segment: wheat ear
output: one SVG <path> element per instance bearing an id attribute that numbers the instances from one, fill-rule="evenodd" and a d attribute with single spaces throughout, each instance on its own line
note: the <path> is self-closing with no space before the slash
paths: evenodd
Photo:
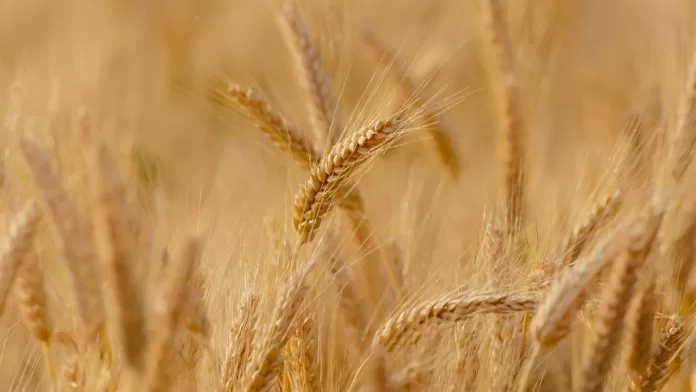
<path id="1" fill-rule="evenodd" d="M 79 314 L 87 333 L 90 338 L 96 335 L 102 346 L 102 354 L 108 361 L 110 357 L 105 330 L 105 319 L 102 294 L 95 253 L 90 239 L 86 221 L 78 214 L 77 207 L 63 186 L 58 176 L 45 153 L 33 142 L 23 136 L 20 140 L 20 149 L 30 169 L 39 192 L 45 211 L 45 215 L 49 217 L 55 228 L 54 233 L 57 247 L 68 265 L 77 302 Z"/>
<path id="2" fill-rule="evenodd" d="M 264 100 L 256 94 L 249 88 L 245 88 L 238 85 L 230 84 L 227 89 L 227 96 L 238 103 L 238 105 L 250 119 L 254 121 L 257 127 L 265 134 L 282 150 L 288 152 L 301 166 L 308 168 L 322 155 L 318 152 L 312 150 L 311 145 L 301 134 L 297 127 L 289 121 L 273 110 L 269 103 Z"/>
<path id="3" fill-rule="evenodd" d="M 88 148 L 88 156 L 90 180 L 94 201 L 95 235 L 102 268 L 102 273 L 109 284 L 105 286 L 106 296 L 110 302 L 126 361 L 134 370 L 141 371 L 143 366 L 142 359 L 147 341 L 144 302 L 140 287 L 136 283 L 136 279 L 133 268 L 138 256 L 132 253 L 138 239 L 133 236 L 128 215 L 133 212 L 128 209 L 127 195 L 125 185 L 116 169 L 107 158 L 109 154 L 103 143 L 92 143 Z"/>
<path id="4" fill-rule="evenodd" d="M 314 135 L 320 146 L 331 146 L 337 141 L 341 123 L 332 91 L 331 80 L 323 65 L 319 50 L 310 37 L 307 26 L 296 6 L 290 1 L 285 1 L 279 20 L 284 32 L 285 41 L 293 56 L 299 78 L 309 98 L 309 109 Z"/>
<path id="5" fill-rule="evenodd" d="M 676 130 L 672 140 L 669 160 L 672 178 L 676 181 L 680 180 L 692 160 L 692 154 L 694 146 L 696 142 L 696 53 L 694 53 L 687 77 L 687 83 L 681 103 Z"/>
<path id="6" fill-rule="evenodd" d="M 175 375 L 171 366 L 174 347 L 174 339 L 181 324 L 185 312 L 184 307 L 189 295 L 189 283 L 199 259 L 201 248 L 200 240 L 196 238 L 188 238 L 176 255 L 171 267 L 167 269 L 163 284 L 153 305 L 155 336 L 148 349 L 146 383 L 146 390 L 152 392 L 162 392 L 169 391 L 175 381 Z"/>
<path id="7" fill-rule="evenodd" d="M 246 364 L 250 358 L 256 332 L 258 314 L 257 310 L 259 297 L 255 294 L 249 294 L 241 303 L 232 327 L 232 341 L 229 345 L 225 360 L 222 369 L 222 381 L 223 391 L 228 392 L 232 392 L 234 388 L 241 380 L 244 370 Z"/>
<path id="8" fill-rule="evenodd" d="M 485 25 L 484 29 L 491 49 L 498 78 L 497 100 L 498 104 L 499 149 L 500 159 L 504 172 L 502 184 L 507 227 L 509 233 L 515 232 L 523 217 L 524 189 L 524 174 L 523 169 L 524 159 L 522 149 L 522 133 L 524 129 L 520 99 L 519 83 L 515 69 L 514 56 L 510 40 L 505 8 L 501 0 L 484 0 L 483 5 L 483 20 Z"/>
<path id="9" fill-rule="evenodd" d="M 617 213 L 621 205 L 622 200 L 620 191 L 616 191 L 594 206 L 590 212 L 581 223 L 575 226 L 572 232 L 563 242 L 564 255 L 563 262 L 563 266 L 572 266 L 594 234 L 610 221 Z"/>
<path id="10" fill-rule="evenodd" d="M 314 265 L 314 261 L 310 261 L 302 265 L 282 292 L 274 311 L 271 325 L 247 366 L 243 383 L 245 392 L 266 392 L 271 390 L 275 385 L 283 363 L 283 349 L 290 338 L 297 322 L 297 316 L 307 291 L 306 279 Z"/>
<path id="11" fill-rule="evenodd" d="M 633 296 L 634 289 L 638 274 L 651 250 L 662 218 L 661 214 L 651 214 L 643 224 L 636 226 L 631 236 L 629 245 L 612 269 L 610 280 L 604 290 L 590 348 L 582 366 L 580 382 L 578 390 L 584 392 L 602 392 L 611 369 L 611 365 L 619 350 L 624 326 L 624 320 L 628 310 L 628 304 Z"/>
<path id="12" fill-rule="evenodd" d="M 532 318 L 530 328 L 535 342 L 542 347 L 550 347 L 566 337 L 569 332 L 574 317 L 579 309 L 585 302 L 588 287 L 599 273 L 604 270 L 610 261 L 620 254 L 626 247 L 626 237 L 625 228 L 622 227 L 599 243 L 588 256 L 578 260 L 573 268 L 566 269 L 561 276 L 560 280 L 552 285 L 542 304 Z"/>
<path id="13" fill-rule="evenodd" d="M 639 279 L 638 286 L 638 292 L 633 300 L 626 326 L 628 330 L 628 344 L 629 348 L 626 361 L 629 368 L 632 372 L 633 379 L 637 381 L 646 370 L 648 366 L 653 343 L 654 321 L 658 305 L 658 299 L 655 292 L 656 285 L 654 273 L 650 265 L 647 265 Z"/>
<path id="14" fill-rule="evenodd" d="M 414 306 L 388 319 L 384 326 L 377 332 L 374 339 L 373 346 L 380 346 L 392 352 L 403 340 L 414 334 L 419 334 L 417 328 L 421 328 L 426 324 L 433 324 L 454 323 L 465 320 L 475 314 L 505 314 L 534 311 L 539 303 L 538 296 L 530 293 L 464 293 L 455 295 L 449 295 Z"/>
<path id="15" fill-rule="evenodd" d="M 416 86 L 416 84 L 404 69 L 398 63 L 395 55 L 373 32 L 365 28 L 361 28 L 361 35 L 363 40 L 376 56 L 380 58 L 388 65 L 395 81 L 402 90 L 404 95 L 412 99 L 416 106 L 421 108 L 424 122 L 429 125 L 427 129 L 432 144 L 433 150 L 440 161 L 448 170 L 451 177 L 457 178 L 461 170 L 461 166 L 460 159 L 454 146 L 437 115 L 425 108 L 423 94 Z"/>
<path id="16" fill-rule="evenodd" d="M 323 219 L 331 209 L 338 195 L 337 190 L 341 189 L 354 173 L 363 165 L 380 152 L 400 135 L 404 122 L 403 117 L 399 114 L 384 121 L 378 121 L 360 130 L 343 141 L 334 146 L 311 171 L 310 178 L 299 189 L 295 196 L 293 216 L 293 225 L 299 236 L 299 244 L 307 243 L 313 239 Z"/>
<path id="17" fill-rule="evenodd" d="M 652 357 L 650 364 L 646 373 L 639 384 L 639 392 L 654 392 L 659 391 L 676 371 L 679 360 L 678 355 L 681 348 L 687 336 L 685 324 L 681 318 L 675 315 L 670 320 L 658 346 Z M 636 385 L 634 383 L 633 391 Z"/>

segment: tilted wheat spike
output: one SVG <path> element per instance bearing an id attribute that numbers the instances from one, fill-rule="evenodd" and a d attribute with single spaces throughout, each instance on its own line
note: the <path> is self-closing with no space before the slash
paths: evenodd
<path id="1" fill-rule="evenodd" d="M 308 96 L 310 116 L 313 132 L 318 144 L 323 149 L 336 143 L 340 132 L 341 122 L 332 90 L 331 81 L 324 67 L 319 50 L 309 35 L 308 28 L 299 11 L 292 1 L 286 1 L 282 7 L 281 14 L 278 19 L 283 30 L 286 43 L 290 50 L 295 62 L 297 72 L 302 85 Z"/>
<path id="2" fill-rule="evenodd" d="M 283 362 L 283 351 L 286 344 L 292 335 L 298 322 L 297 317 L 307 291 L 306 280 L 314 265 L 314 261 L 309 261 L 301 265 L 293 277 L 287 284 L 282 291 L 274 310 L 270 327 L 260 343 L 255 349 L 245 371 L 242 384 L 245 392 L 266 392 L 271 390 L 276 384 Z"/>
<path id="3" fill-rule="evenodd" d="M 563 242 L 564 257 L 563 262 L 563 266 L 571 266 L 575 262 L 593 235 L 611 220 L 617 213 L 620 208 L 622 200 L 620 191 L 616 191 L 605 198 L 593 207 L 589 214 L 585 217 L 584 221 L 574 227 L 572 232 L 568 238 Z"/>
<path id="4" fill-rule="evenodd" d="M 375 122 L 363 128 L 336 145 L 325 155 L 317 166 L 312 168 L 309 180 L 301 185 L 295 196 L 293 216 L 293 225 L 299 236 L 299 244 L 303 244 L 312 240 L 323 219 L 334 205 L 341 189 L 354 173 L 364 164 L 373 158 L 398 137 L 402 134 L 401 130 L 406 125 L 401 113 L 388 119 Z"/>
<path id="5" fill-rule="evenodd" d="M 448 295 L 416 305 L 390 318 L 380 330 L 375 335 L 373 346 L 380 346 L 392 352 L 401 342 L 412 334 L 418 334 L 416 327 L 422 327 L 427 323 L 435 325 L 445 323 L 455 323 L 466 319 L 475 314 L 506 314 L 522 312 L 529 312 L 535 310 L 539 302 L 539 296 L 529 293 L 466 293 Z"/>
<path id="6" fill-rule="evenodd" d="M 524 132 L 519 83 L 515 69 L 514 56 L 510 40 L 508 24 L 506 18 L 506 10 L 501 0 L 484 0 L 483 5 L 483 14 L 484 28 L 492 54 L 492 60 L 495 65 L 497 80 L 498 125 L 499 131 L 498 139 L 501 168 L 504 172 L 502 186 L 508 233 L 516 232 L 523 218 L 524 190 L 524 158 L 522 148 L 522 133 Z"/>
<path id="7" fill-rule="evenodd" d="M 395 54 L 382 42 L 381 42 L 373 32 L 366 28 L 361 28 L 361 35 L 363 40 L 376 56 L 383 59 L 393 74 L 393 78 L 398 85 L 403 91 L 403 94 L 414 100 L 415 104 L 419 107 L 424 108 L 424 98 L 422 93 L 416 86 L 416 84 L 408 74 L 398 63 Z M 461 169 L 460 159 L 451 140 L 435 114 L 428 110 L 424 110 L 423 117 L 425 122 L 429 125 L 427 130 L 429 134 L 434 150 L 438 158 L 444 166 L 448 168 L 450 176 L 454 178 L 458 177 Z"/>
<path id="8" fill-rule="evenodd" d="M 176 255 L 171 267 L 167 270 L 161 287 L 153 304 L 154 325 L 155 335 L 148 348 L 145 384 L 146 390 L 152 392 L 162 392 L 169 391 L 174 384 L 176 379 L 175 370 L 171 368 L 172 358 L 174 351 L 174 339 L 183 321 L 184 307 L 189 295 L 189 282 L 194 273 L 200 257 L 201 247 L 200 239 L 195 238 L 187 238 L 181 248 Z"/>
<path id="9" fill-rule="evenodd" d="M 79 314 L 89 340 L 95 338 L 99 340 L 101 353 L 104 360 L 110 362 L 111 355 L 105 328 L 105 315 L 99 274 L 97 266 L 96 255 L 88 230 L 87 223 L 78 212 L 77 207 L 63 186 L 49 159 L 45 154 L 36 144 L 25 137 L 20 138 L 20 149 L 31 171 L 35 183 L 36 183 L 45 213 L 55 227 L 54 234 L 56 245 L 69 268 L 74 292 L 77 302 Z"/>
<path id="10" fill-rule="evenodd" d="M 601 392 L 604 388 L 614 359 L 618 353 L 623 335 L 624 321 L 628 308 L 627 304 L 632 299 L 638 275 L 650 251 L 662 219 L 662 214 L 651 212 L 641 224 L 633 228 L 629 245 L 612 269 L 610 279 L 605 288 L 596 319 L 594 333 L 587 356 L 583 361 L 579 386 L 579 391 L 588 392 Z"/>

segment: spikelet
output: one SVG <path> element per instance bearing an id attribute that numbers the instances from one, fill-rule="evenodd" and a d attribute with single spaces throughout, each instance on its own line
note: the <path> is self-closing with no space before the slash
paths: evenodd
<path id="1" fill-rule="evenodd" d="M 404 122 L 400 114 L 386 120 L 376 122 L 362 129 L 345 140 L 334 146 L 331 151 L 324 156 L 321 161 L 311 172 L 309 180 L 301 186 L 295 196 L 293 216 L 293 225 L 299 236 L 299 244 L 307 243 L 313 239 L 325 215 L 330 211 L 337 196 L 337 190 L 343 187 L 350 176 L 356 172 L 360 166 L 368 161 L 399 136 Z"/>
<path id="2" fill-rule="evenodd" d="M 283 5 L 281 15 L 278 19 L 283 30 L 286 43 L 290 50 L 295 62 L 297 72 L 303 88 L 305 89 L 309 99 L 309 109 L 313 132 L 319 146 L 325 147 L 333 145 L 338 139 L 341 123 L 332 91 L 331 81 L 323 65 L 319 50 L 310 37 L 307 26 L 295 5 L 290 1 L 286 1 Z"/>
<path id="3" fill-rule="evenodd" d="M 35 236 L 40 217 L 40 213 L 34 200 L 32 198 L 26 205 L 16 216 L 11 223 L 0 250 L 0 317 L 3 314 L 6 302 L 20 270 L 21 264 L 30 251 L 34 236 Z"/>
<path id="4" fill-rule="evenodd" d="M 176 376 L 171 366 L 174 347 L 174 339 L 183 320 L 184 309 L 189 293 L 189 281 L 193 275 L 200 256 L 200 240 L 193 238 L 188 238 L 185 242 L 174 260 L 173 264 L 166 272 L 166 276 L 158 296 L 155 300 L 153 312 L 155 317 L 154 331 L 156 331 L 148 349 L 146 383 L 146 390 L 152 392 L 161 392 L 168 391 L 175 381 Z"/>
<path id="5" fill-rule="evenodd" d="M 276 384 L 281 371 L 284 358 L 283 350 L 295 329 L 297 322 L 297 315 L 307 293 L 306 279 L 314 265 L 314 261 L 310 261 L 300 266 L 295 275 L 288 283 L 281 293 L 273 313 L 271 324 L 263 339 L 254 351 L 254 355 L 246 368 L 243 380 L 244 391 L 251 392 L 259 391 L 264 392 L 270 391 Z"/>
<path id="6" fill-rule="evenodd" d="M 613 268 L 609 283 L 605 287 L 594 329 L 595 333 L 588 352 L 582 366 L 579 390 L 585 392 L 602 392 L 607 379 L 614 359 L 618 353 L 624 327 L 624 321 L 628 308 L 627 304 L 633 296 L 634 289 L 638 274 L 651 250 L 662 218 L 661 214 L 651 214 L 647 220 L 636 226 L 631 234 L 630 243 Z"/>

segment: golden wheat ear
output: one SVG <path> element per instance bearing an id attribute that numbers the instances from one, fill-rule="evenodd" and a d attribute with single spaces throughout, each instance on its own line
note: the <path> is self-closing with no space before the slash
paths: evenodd
<path id="1" fill-rule="evenodd" d="M 540 302 L 537 295 L 530 293 L 464 293 L 455 295 L 449 295 L 417 305 L 398 314 L 388 320 L 375 336 L 373 347 L 383 347 L 388 351 L 393 351 L 406 339 L 419 332 L 416 328 L 422 328 L 425 324 L 454 323 L 464 320 L 475 314 L 505 314 L 534 311 Z"/>
<path id="2" fill-rule="evenodd" d="M 293 225 L 299 236 L 299 244 L 307 243 L 313 239 L 324 218 L 333 207 L 340 190 L 362 166 L 400 136 L 405 125 L 405 121 L 401 113 L 389 119 L 375 122 L 365 127 L 333 147 L 330 152 L 324 155 L 320 163 L 313 169 L 308 180 L 302 185 L 296 194 L 293 211 Z"/>
<path id="3" fill-rule="evenodd" d="M 32 242 L 35 235 L 39 221 L 40 215 L 35 200 L 30 200 L 21 212 L 15 217 L 11 223 L 0 250 L 0 317 L 4 313 L 5 305 L 12 289 L 19 274 L 21 264 L 25 258 L 31 251 Z"/>
<path id="4" fill-rule="evenodd" d="M 154 328 L 156 332 L 148 348 L 147 356 L 145 385 L 148 391 L 155 392 L 164 392 L 170 390 L 176 379 L 175 371 L 171 367 L 174 350 L 174 339 L 181 325 L 186 311 L 184 307 L 188 299 L 190 289 L 189 284 L 199 260 L 202 246 L 198 238 L 193 237 L 187 239 L 178 251 L 171 266 L 165 273 L 164 280 L 153 303 Z"/>
<path id="5" fill-rule="evenodd" d="M 109 159 L 110 153 L 103 143 L 91 141 L 87 147 L 90 180 L 94 202 L 95 237 L 101 262 L 102 275 L 109 284 L 105 286 L 105 298 L 115 322 L 124 356 L 128 365 L 138 372 L 143 371 L 143 361 L 147 340 L 145 301 L 134 270 L 139 256 L 135 251 L 138 240 L 137 235 L 143 228 L 133 226 L 138 223 L 136 219 L 132 219 L 134 212 L 128 201 L 126 187 L 119 173 Z"/>
<path id="6" fill-rule="evenodd" d="M 500 166 L 503 173 L 501 184 L 508 233 L 515 233 L 522 222 L 523 216 L 525 175 L 524 174 L 524 157 L 522 147 L 522 140 L 524 129 L 519 84 L 514 62 L 505 7 L 501 0 L 484 0 L 482 6 L 482 18 L 484 25 L 484 34 L 492 55 L 493 70 L 497 81 L 496 88 Z"/>
<path id="7" fill-rule="evenodd" d="M 258 295 L 251 293 L 241 301 L 237 312 L 237 316 L 234 320 L 232 326 L 232 341 L 228 347 L 221 371 L 222 376 L 221 383 L 225 392 L 231 392 L 235 390 L 235 386 L 240 383 L 246 366 L 251 356 L 257 329 L 258 312 L 257 310 L 259 299 Z"/>
<path id="8" fill-rule="evenodd" d="M 283 351 L 298 323 L 297 317 L 307 292 L 308 288 L 306 280 L 314 265 L 314 260 L 302 264 L 282 292 L 274 309 L 272 322 L 269 329 L 265 334 L 264 338 L 256 348 L 246 368 L 243 379 L 244 391 L 252 392 L 269 390 L 276 384 L 284 362 L 284 355 Z"/>
<path id="9" fill-rule="evenodd" d="M 633 297 L 635 285 L 638 280 L 638 274 L 641 270 L 651 250 L 663 215 L 650 213 L 647 218 L 633 229 L 628 246 L 612 269 L 609 281 L 605 287 L 600 304 L 589 351 L 583 362 L 578 390 L 585 392 L 600 392 L 604 390 L 614 360 L 618 353 L 623 335 L 625 323 L 625 318 L 629 308 L 628 304 Z"/>
<path id="10" fill-rule="evenodd" d="M 37 145 L 26 137 L 21 137 L 19 146 L 36 184 L 43 209 L 55 229 L 54 234 L 55 243 L 68 266 L 72 280 L 73 292 L 77 302 L 79 315 L 86 333 L 89 338 L 100 342 L 103 359 L 109 363 L 111 354 L 106 333 L 104 303 L 102 295 L 101 282 L 97 266 L 96 255 L 89 233 L 87 223 L 82 216 L 78 213 L 77 206 L 63 186 L 48 157 Z"/>
<path id="11" fill-rule="evenodd" d="M 307 26 L 295 4 L 291 1 L 286 1 L 283 5 L 278 19 L 287 45 L 294 59 L 298 78 L 307 95 L 312 129 L 317 143 L 322 149 L 334 145 L 339 138 L 341 122 L 334 96 L 331 80 L 323 64 L 319 50 L 311 38 Z"/>

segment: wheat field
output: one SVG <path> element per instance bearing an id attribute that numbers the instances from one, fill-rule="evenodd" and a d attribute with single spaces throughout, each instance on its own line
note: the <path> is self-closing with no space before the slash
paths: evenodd
<path id="1" fill-rule="evenodd" d="M 574 391 L 693 391 L 696 355 L 696 192 L 696 2 L 683 0 L 435 0 L 429 2 L 386 0 L 153 0 L 149 1 L 5 0 L 0 3 L 0 236 L 0 391 L 164 392 L 169 391 Z"/>

